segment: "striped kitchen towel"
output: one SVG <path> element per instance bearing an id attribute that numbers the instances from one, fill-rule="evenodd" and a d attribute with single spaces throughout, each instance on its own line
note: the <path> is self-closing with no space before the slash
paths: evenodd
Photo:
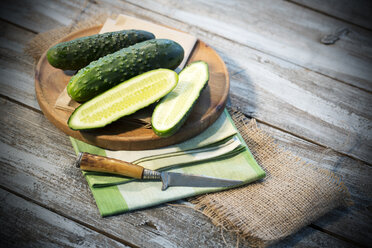
<path id="1" fill-rule="evenodd" d="M 185 142 L 164 148 L 146 151 L 111 151 L 96 147 L 71 138 L 72 143 L 76 153 L 85 152 L 114 158 L 132 162 L 139 164 L 146 168 L 158 170 L 163 170 L 222 178 L 240 180 L 249 183 L 264 177 L 265 173 L 254 159 L 248 148 L 235 127 L 226 109 L 216 122 L 201 134 Z M 161 182 L 134 180 L 121 176 L 91 172 L 83 172 L 95 199 L 99 210 L 102 216 L 109 216 L 147 207 L 206 193 L 224 190 L 226 188 L 171 187 L 165 191 L 161 191 Z"/>

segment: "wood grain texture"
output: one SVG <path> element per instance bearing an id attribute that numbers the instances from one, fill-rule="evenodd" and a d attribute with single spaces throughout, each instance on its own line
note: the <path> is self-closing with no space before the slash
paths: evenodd
<path id="1" fill-rule="evenodd" d="M 62 213 L 99 230 L 110 230 L 110 234 L 139 246 L 154 247 L 158 244 L 167 244 L 171 246 L 194 247 L 201 243 L 207 247 L 225 247 L 218 228 L 214 227 L 203 215 L 188 208 L 166 207 L 162 206 L 108 218 L 101 218 L 96 207 L 88 187 L 79 170 L 73 167 L 75 157 L 68 139 L 39 113 L 31 111 L 18 105 L 1 99 L 0 144 L 0 162 L 4 171 L 0 176 L 1 185 L 13 191 L 33 199 L 43 206 L 47 206 L 57 212 Z M 313 230 L 304 229 L 303 231 L 316 239 L 311 241 L 316 243 L 321 242 L 340 242 L 332 238 L 328 239 L 323 235 L 315 235 Z M 349 224 L 357 228 L 362 220 L 358 219 Z M 300 242 L 310 242 L 305 235 Z M 227 241 L 232 244 L 235 242 L 232 237 Z M 318 156 L 317 150 L 312 156 Z M 145 223 L 151 223 L 149 228 Z M 154 240 L 160 243 L 153 244 Z M 357 188 L 359 182 L 355 182 Z"/>
<path id="2" fill-rule="evenodd" d="M 60 0 L 54 1 L 32 0 L 33 1 L 16 0 L 14 1 L 0 1 L 0 16 L 5 19 L 20 26 L 24 27 L 36 33 L 62 26 L 69 25 L 80 18 L 79 14 L 86 7 L 90 6 L 90 1 L 66 1 Z M 39 17 L 43 15 L 43 19 Z"/>
<path id="3" fill-rule="evenodd" d="M 370 143 L 368 139 L 371 116 L 370 94 L 349 85 L 354 83 L 348 80 L 345 84 L 318 73 L 284 60 L 231 40 L 213 32 L 206 23 L 195 25 L 190 21 L 185 23 L 181 20 L 145 5 L 138 6 L 124 2 L 101 1 L 91 2 L 84 8 L 85 1 L 31 1 L 27 3 L 16 1 L 1 1 L 0 6 L 1 17 L 33 31 L 31 32 L 5 22 L 1 22 L 2 27 L 0 41 L 1 86 L 0 93 L 36 110 L 38 106 L 34 95 L 32 62 L 21 53 L 24 45 L 36 30 L 43 31 L 62 25 L 70 13 L 53 15 L 68 6 L 69 11 L 85 16 L 105 8 L 139 17 L 157 23 L 168 25 L 195 35 L 215 48 L 226 62 L 231 75 L 231 100 L 235 106 L 240 106 L 242 111 L 268 125 L 261 125 L 283 145 L 304 159 L 312 161 L 341 175 L 351 192 L 355 205 L 347 210 L 340 209 L 330 213 L 315 223 L 315 227 L 359 244 L 370 245 L 370 219 L 371 200 L 370 167 L 362 162 L 324 148 L 328 147 L 370 163 Z M 199 241 L 206 246 L 225 247 L 218 230 L 205 218 L 192 210 L 168 206 L 150 209 L 101 221 L 87 187 L 80 174 L 67 166 L 75 159 L 68 139 L 49 123 L 38 113 L 6 101 L 0 118 L 2 127 L 0 138 L 1 144 L 0 161 L 5 174 L 1 175 L 0 184 L 37 201 L 41 205 L 77 219 L 89 227 L 97 225 L 100 232 L 108 232 L 115 237 L 142 246 L 154 247 L 166 244 L 176 246 L 199 245 Z M 294 246 L 299 247 L 331 247 L 352 246 L 321 232 L 308 227 L 279 244 L 278 247 Z M 280 35 L 283 40 L 287 32 L 304 33 L 304 37 L 313 37 L 311 26 L 299 31 L 298 27 L 306 24 L 306 18 L 315 18 L 309 24 L 322 22 L 327 30 L 329 17 L 324 19 L 321 14 L 311 15 L 306 14 L 303 22 L 293 24 L 293 29 L 280 34 L 274 32 L 273 39 Z M 360 39 L 346 40 L 354 43 L 347 51 L 356 56 L 369 54 L 369 46 L 363 45 L 369 40 L 364 31 L 352 30 Z M 259 12 L 250 14 L 263 29 L 273 20 L 280 26 L 281 16 L 276 14 L 273 19 L 267 18 Z M 288 83 L 280 84 L 283 94 L 272 92 L 269 84 L 276 80 Z M 338 41 L 335 45 L 339 50 L 348 48 Z M 229 245 L 235 246 L 235 240 L 226 235 Z M 215 18 L 205 9 L 201 9 L 209 19 Z M 289 99 L 285 96 L 287 91 L 295 92 Z M 74 208 L 82 209 L 85 214 L 74 212 Z M 143 232 L 142 238 L 149 241 L 142 241 L 136 236 Z M 178 9 L 171 14 L 176 16 L 180 13 Z M 331 19 L 332 24 L 344 23 Z M 22 4 L 28 10 L 17 8 Z M 315 40 L 309 39 L 310 48 Z M 321 30 L 318 23 L 315 30 Z M 264 69 L 255 72 L 255 68 Z M 9 105 L 14 106 L 6 111 Z M 296 6 L 296 10 L 304 9 Z M 337 111 L 333 113 L 334 106 Z"/>
<path id="4" fill-rule="evenodd" d="M 33 200 L 39 204 L 71 218 L 85 224 L 89 228 L 109 234 L 122 242 L 141 247 L 198 247 L 201 243 L 208 247 L 225 247 L 220 231 L 202 214 L 188 208 L 168 207 L 161 206 L 108 218 L 101 218 L 88 186 L 79 169 L 73 167 L 73 163 L 75 159 L 75 155 L 67 136 L 57 129 L 40 114 L 0 98 L 1 102 L 0 142 L 0 162 L 3 173 L 0 177 L 0 185 Z M 236 242 L 231 238 L 226 240 L 231 244 Z"/>
<path id="5" fill-rule="evenodd" d="M 34 74 L 33 61 L 28 56 L 23 53 L 24 46 L 36 35 L 33 33 L 0 20 L 1 31 L 0 40 L 0 74 L 1 78 L 0 80 L 1 88 L 0 92 L 5 95 L 37 109 L 40 109 L 34 93 L 34 87 L 32 79 Z"/>
<path id="6" fill-rule="evenodd" d="M 159 0 L 155 1 L 149 0 L 128 0 L 133 4 L 145 9 L 156 12 L 189 25 L 206 31 L 238 43 L 274 56 L 339 80 L 367 90 L 372 92 L 372 86 L 370 79 L 372 75 L 370 54 L 372 47 L 372 33 L 357 27 L 288 2 L 264 0 L 258 2 L 253 0 L 229 1 L 218 1 L 218 5 L 212 1 L 185 1 L 181 3 L 177 1 Z M 332 33 L 340 27 L 345 27 L 351 32 L 333 45 L 329 46 L 325 45 L 320 42 L 321 37 Z M 114 5 L 115 1 L 106 0 Z"/>
<path id="7" fill-rule="evenodd" d="M 340 83 L 335 80 L 249 48 L 196 28 L 130 4 L 123 6 L 113 5 L 113 9 L 157 23 L 168 25 L 195 35 L 215 48 L 227 64 L 231 77 L 231 83 L 230 96 L 234 104 L 240 107 L 243 112 L 261 121 L 292 133 L 303 138 L 371 163 L 371 134 L 370 130 L 371 126 L 371 95 L 361 90 Z M 18 56 L 22 57 L 22 51 L 18 51 L 11 61 L 16 69 L 13 74 L 8 73 L 8 77 L 3 77 L 4 81 L 13 88 L 19 87 L 19 90 L 24 91 L 23 85 L 18 86 L 13 79 L 24 73 L 24 66 L 17 66 Z M 17 93 L 11 93 L 22 102 L 27 101 L 38 107 L 37 103 L 31 101 L 35 98 L 31 93 L 29 98 L 17 97 Z M 10 94 L 6 90 L 3 94 Z M 20 31 L 14 27 L 14 31 Z"/>
<path id="8" fill-rule="evenodd" d="M 4 190 L 0 188 L 0 222 L 1 226 L 0 233 L 0 247 L 79 247 L 128 247 L 120 243 L 92 230 L 87 228 L 48 210 Z"/>
<path id="9" fill-rule="evenodd" d="M 186 24 L 163 15 L 155 13 L 151 10 L 141 8 L 131 4 L 114 2 L 115 8 L 129 14 L 158 23 L 171 26 L 194 35 L 215 48 L 227 65 L 231 78 L 230 98 L 235 106 L 239 106 L 242 111 L 250 116 L 303 138 L 371 163 L 372 162 L 371 143 L 372 114 L 368 110 L 372 108 L 371 94 L 318 73 L 309 70 L 234 42 L 229 39 L 214 35 L 200 28 Z"/>
<path id="10" fill-rule="evenodd" d="M 346 21 L 363 27 L 372 30 L 372 2 L 368 0 L 355 0 L 351 1 L 345 0 L 329 0 L 325 1 L 319 0 L 290 0 L 290 1 L 312 9 L 326 14 Z"/>

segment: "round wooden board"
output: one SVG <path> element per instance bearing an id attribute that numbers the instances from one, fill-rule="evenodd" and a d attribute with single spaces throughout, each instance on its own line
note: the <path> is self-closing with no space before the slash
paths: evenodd
<path id="1" fill-rule="evenodd" d="M 188 119 L 179 131 L 171 137 L 163 138 L 159 137 L 150 129 L 145 126 L 123 121 L 118 121 L 107 126 L 93 131 L 73 131 L 68 127 L 67 122 L 71 112 L 61 110 L 55 108 L 55 103 L 57 99 L 66 86 L 71 76 L 68 72 L 53 67 L 48 63 L 45 52 L 38 62 L 35 74 L 35 82 L 36 94 L 40 107 L 47 118 L 58 128 L 68 135 L 90 144 L 112 150 L 141 150 L 158 148 L 178 143 L 186 140 L 199 134 L 213 123 L 219 116 L 222 112 L 226 104 L 229 90 L 229 78 L 227 69 L 223 61 L 214 50 L 201 41 L 198 41 L 189 59 L 188 63 L 193 61 L 202 60 L 208 63 L 209 67 L 210 77 L 207 88 L 203 90 Z M 76 38 L 95 34 L 99 32 L 102 26 L 97 26 L 73 33 L 63 38 L 59 42 L 71 40 Z M 152 116 L 149 110 L 147 115 Z"/>

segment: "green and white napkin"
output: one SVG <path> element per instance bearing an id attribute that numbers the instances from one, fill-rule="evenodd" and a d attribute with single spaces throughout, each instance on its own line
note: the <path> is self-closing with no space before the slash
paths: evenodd
<path id="1" fill-rule="evenodd" d="M 239 134 L 226 110 L 214 124 L 202 133 L 195 137 L 182 143 L 164 148 L 144 151 L 111 151 L 102 149 L 71 138 L 72 143 L 76 153 L 85 152 L 114 158 L 139 164 L 146 168 L 157 170 L 163 170 L 237 180 L 242 180 L 246 184 L 265 177 L 265 173 L 254 159 L 244 141 Z M 169 187 L 166 191 L 161 191 L 161 182 L 147 182 L 120 176 L 93 172 L 83 172 L 95 199 L 100 212 L 102 216 L 108 216 L 157 205 L 163 203 L 201 194 L 223 190 L 226 188 Z"/>

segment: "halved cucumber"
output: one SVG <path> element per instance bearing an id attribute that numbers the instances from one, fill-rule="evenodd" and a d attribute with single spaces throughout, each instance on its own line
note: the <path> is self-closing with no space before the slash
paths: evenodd
<path id="1" fill-rule="evenodd" d="M 68 121 L 68 126 L 74 130 L 82 130 L 103 127 L 120 118 L 131 114 L 153 103 L 167 94 L 177 85 L 178 79 L 178 75 L 174 71 L 167 69 L 156 69 L 132 78 L 122 83 L 81 105 L 73 112 Z"/>
<path id="2" fill-rule="evenodd" d="M 178 130 L 186 120 L 191 111 L 193 106 L 199 97 L 201 92 L 206 86 L 209 79 L 209 75 L 208 64 L 202 61 L 198 61 L 192 63 L 182 70 L 179 75 L 179 81 L 175 89 L 161 100 L 156 107 L 152 116 L 152 127 L 155 133 L 159 136 L 167 137 L 178 131 Z"/>

